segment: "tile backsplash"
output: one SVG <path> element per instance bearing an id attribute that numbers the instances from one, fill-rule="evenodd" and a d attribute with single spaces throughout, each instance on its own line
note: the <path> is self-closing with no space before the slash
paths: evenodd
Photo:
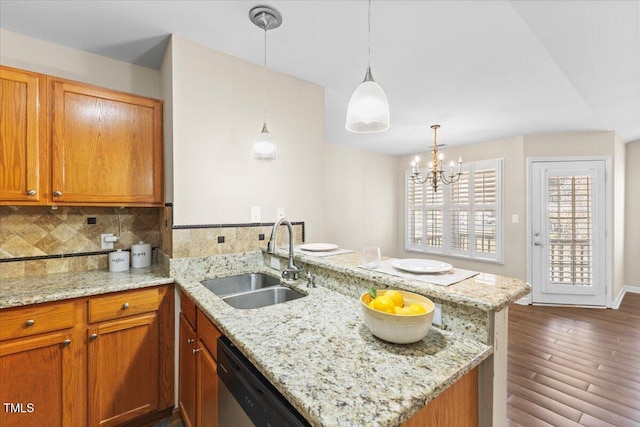
<path id="1" fill-rule="evenodd" d="M 31 276 L 41 276 L 54 273 L 82 271 L 108 268 L 108 250 L 101 250 L 100 234 L 111 233 L 121 238 L 114 244 L 114 249 L 130 249 L 131 245 L 143 240 L 159 250 L 153 258 L 162 265 L 167 264 L 169 259 L 198 257 L 249 252 L 266 248 L 273 225 L 253 224 L 219 224 L 173 228 L 171 206 L 160 208 L 67 207 L 62 207 L 0 206 L 0 278 Z M 304 242 L 304 222 L 293 223 L 295 245 Z M 289 243 L 285 227 L 280 227 L 277 240 L 278 246 Z"/>
<path id="2" fill-rule="evenodd" d="M 198 257 L 246 252 L 259 250 L 266 248 L 273 226 L 267 225 L 225 225 L 203 228 L 184 228 L 174 229 L 172 243 L 173 247 L 172 258 Z M 294 243 L 299 244 L 303 242 L 304 228 L 302 223 L 293 224 L 294 232 Z M 278 246 L 288 243 L 288 235 L 285 227 L 280 227 L 277 236 Z M 263 240 L 259 240 L 262 234 Z"/>
<path id="3" fill-rule="evenodd" d="M 41 275 L 60 272 L 107 268 L 107 254 L 96 254 L 81 256 L 76 255 L 101 251 L 100 234 L 111 233 L 121 238 L 114 245 L 114 249 L 128 249 L 137 242 L 144 241 L 157 248 L 161 242 L 161 233 L 160 224 L 162 213 L 162 208 L 65 207 L 54 209 L 47 207 L 0 206 L 0 262 L 0 276 L 5 277 L 15 277 L 25 275 Z M 89 218 L 95 218 L 95 224 L 89 224 Z M 45 257 L 61 256 L 63 257 L 44 259 Z"/>

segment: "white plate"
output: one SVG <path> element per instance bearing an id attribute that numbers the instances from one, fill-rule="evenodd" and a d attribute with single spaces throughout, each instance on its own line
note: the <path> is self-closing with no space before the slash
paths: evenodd
<path id="1" fill-rule="evenodd" d="M 307 243 L 309 244 L 304 244 L 300 245 L 300 249 L 308 251 L 318 252 L 329 251 L 337 249 L 338 247 L 337 245 L 328 243 Z"/>
<path id="2" fill-rule="evenodd" d="M 438 261 L 421 259 L 400 259 L 392 262 L 392 266 L 397 269 L 413 273 L 425 274 L 446 272 L 452 269 L 452 265 L 450 264 Z"/>

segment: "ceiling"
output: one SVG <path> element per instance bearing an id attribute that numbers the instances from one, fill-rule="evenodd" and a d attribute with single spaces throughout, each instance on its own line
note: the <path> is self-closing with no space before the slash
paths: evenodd
<path id="1" fill-rule="evenodd" d="M 640 140 L 640 1 L 504 1 L 372 1 L 372 73 L 388 95 L 391 111 L 391 129 L 379 134 L 352 134 L 344 129 L 347 103 L 354 89 L 363 80 L 367 63 L 367 1 L 310 1 L 166 1 L 86 0 L 0 1 L 0 28 L 152 68 L 158 69 L 170 33 L 262 65 L 263 32 L 249 21 L 248 12 L 253 6 L 266 4 L 276 8 L 283 15 L 283 26 L 268 33 L 268 67 L 325 86 L 325 136 L 328 141 L 396 155 L 424 152 L 432 141 L 431 124 L 440 123 L 439 142 L 450 145 L 474 143 L 522 135 L 557 132 L 615 130 L 624 142 Z"/>

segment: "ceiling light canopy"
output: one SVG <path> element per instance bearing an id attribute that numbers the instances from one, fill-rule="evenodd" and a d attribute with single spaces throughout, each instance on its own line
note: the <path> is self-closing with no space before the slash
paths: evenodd
<path id="1" fill-rule="evenodd" d="M 257 6 L 250 10 L 249 15 L 251 22 L 260 28 L 264 30 L 264 61 L 263 65 L 264 75 L 264 92 L 263 103 L 264 119 L 262 129 L 253 142 L 252 155 L 253 159 L 266 161 L 277 160 L 278 156 L 278 151 L 277 144 L 274 137 L 268 132 L 266 115 L 267 109 L 267 30 L 273 29 L 279 27 L 282 22 L 282 18 L 279 12 L 272 8 L 265 6 Z"/>
<path id="2" fill-rule="evenodd" d="M 390 116 L 388 99 L 383 89 L 374 79 L 371 72 L 370 62 L 371 54 L 371 0 L 369 0 L 368 19 L 368 65 L 364 80 L 356 89 L 351 97 L 348 105 L 346 121 L 346 129 L 352 132 L 359 133 L 375 133 L 387 130 L 390 126 Z"/>

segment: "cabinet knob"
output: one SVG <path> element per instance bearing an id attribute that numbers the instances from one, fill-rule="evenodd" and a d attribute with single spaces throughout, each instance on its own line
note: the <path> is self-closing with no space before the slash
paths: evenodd
<path id="1" fill-rule="evenodd" d="M 25 322 L 25 324 L 28 328 L 29 327 L 33 326 L 35 323 L 36 322 L 32 319 L 30 319 Z"/>
<path id="2" fill-rule="evenodd" d="M 194 343 L 196 341 L 193 339 L 189 338 L 188 340 L 187 338 L 187 343 L 190 344 Z"/>
<path id="3" fill-rule="evenodd" d="M 131 305 L 127 302 L 123 304 L 122 309 L 124 310 L 129 308 L 130 306 Z"/>
<path id="4" fill-rule="evenodd" d="M 62 195 L 63 193 L 61 191 L 57 190 L 58 191 L 54 191 L 53 195 L 57 197 L 63 196 Z"/>
<path id="5" fill-rule="evenodd" d="M 192 350 L 192 352 L 194 355 L 198 352 L 202 350 L 200 348 L 196 348 Z"/>
<path id="6" fill-rule="evenodd" d="M 71 340 L 69 339 L 67 339 L 63 341 L 63 345 L 65 346 L 69 346 L 71 344 Z"/>
<path id="7" fill-rule="evenodd" d="M 94 333 L 90 335 L 90 340 L 93 341 L 97 339 L 98 335 L 95 333 Z"/>
<path id="8" fill-rule="evenodd" d="M 34 189 L 30 189 L 27 191 L 27 195 L 32 196 L 36 195 L 37 191 Z"/>

